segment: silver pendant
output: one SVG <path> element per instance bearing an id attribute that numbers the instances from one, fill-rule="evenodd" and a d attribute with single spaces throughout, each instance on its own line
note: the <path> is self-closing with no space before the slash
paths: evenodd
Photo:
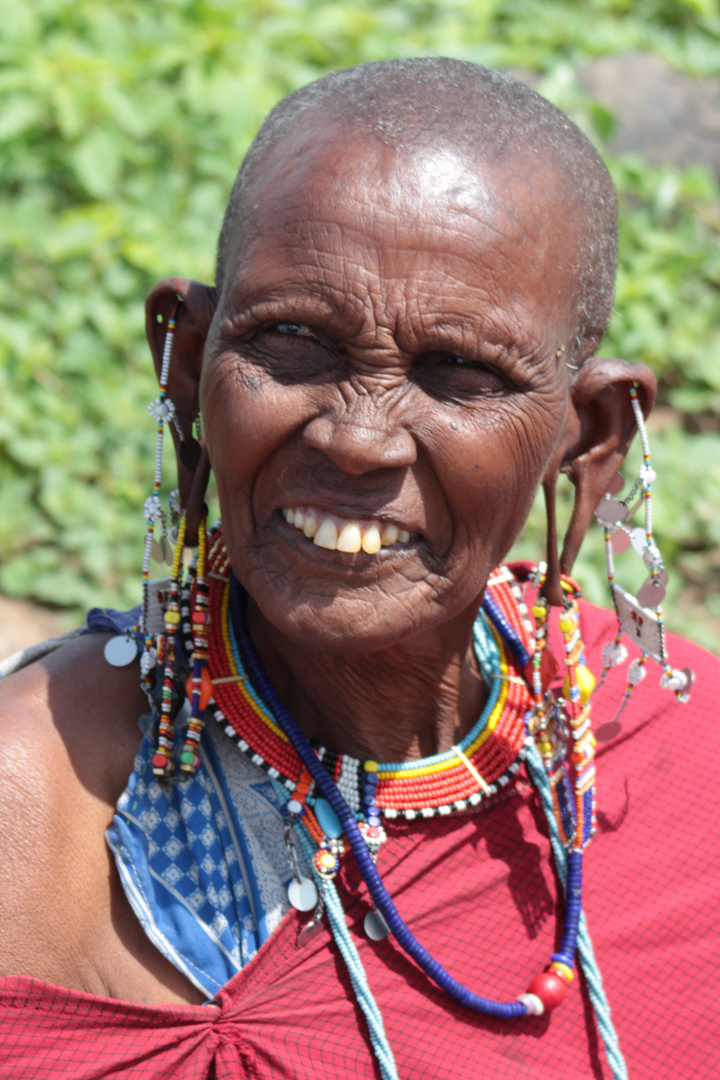
<path id="1" fill-rule="evenodd" d="M 157 563 L 161 564 L 165 562 L 165 553 L 164 542 L 161 542 L 154 538 L 153 538 L 151 546 L 151 555 L 153 560 Z"/>
<path id="2" fill-rule="evenodd" d="M 634 642 L 641 650 L 647 653 L 656 661 L 660 663 L 664 662 L 663 640 L 657 615 L 654 611 L 645 607 L 634 597 L 615 583 L 613 589 L 620 628 L 628 638 Z"/>
<path id="3" fill-rule="evenodd" d="M 644 528 L 640 526 L 636 526 L 632 531 L 630 535 L 631 544 L 635 552 L 642 557 L 646 547 L 648 546 L 647 541 L 647 534 Z"/>
<path id="4" fill-rule="evenodd" d="M 309 922 L 299 931 L 296 943 L 297 947 L 301 948 L 307 945 L 319 935 L 323 928 L 322 917 L 318 918 L 314 918 Z"/>
<path id="5" fill-rule="evenodd" d="M 637 594 L 637 601 L 644 607 L 654 608 L 661 604 L 665 596 L 666 592 L 665 586 L 661 582 L 650 577 L 643 584 L 640 588 Z"/>
<path id="6" fill-rule="evenodd" d="M 287 893 L 289 901 L 292 907 L 301 912 L 306 912 L 314 909 L 318 901 L 318 896 L 317 889 L 313 881 L 309 878 L 302 877 L 297 880 L 293 879 L 288 887 Z"/>
<path id="7" fill-rule="evenodd" d="M 630 548 L 631 544 L 631 539 L 628 533 L 622 529 L 618 529 L 616 533 L 613 534 L 611 541 L 612 550 L 614 554 L 622 554 Z"/>
<path id="8" fill-rule="evenodd" d="M 127 666 L 135 660 L 138 654 L 138 648 L 134 638 L 123 635 L 118 635 L 108 640 L 105 645 L 104 650 L 104 656 L 106 661 L 111 665 L 119 668 Z"/>
<path id="9" fill-rule="evenodd" d="M 624 520 L 627 515 L 627 509 L 618 499 L 604 499 L 599 504 L 595 511 L 595 515 L 598 521 L 604 524 L 612 525 Z"/>
<path id="10" fill-rule="evenodd" d="M 366 913 L 363 924 L 365 934 L 370 940 L 377 941 L 384 940 L 388 935 L 389 929 L 385 920 L 381 913 L 374 909 Z"/>
<path id="11" fill-rule="evenodd" d="M 625 481 L 621 472 L 618 472 L 611 481 L 607 489 L 609 494 L 614 495 L 620 493 L 624 486 Z"/>

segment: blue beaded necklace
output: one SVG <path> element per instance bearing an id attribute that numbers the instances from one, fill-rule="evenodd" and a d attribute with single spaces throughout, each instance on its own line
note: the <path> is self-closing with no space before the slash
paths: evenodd
<path id="1" fill-rule="evenodd" d="M 233 574 L 230 583 L 230 613 L 234 632 L 248 673 L 259 693 L 324 798 L 332 808 L 352 849 L 358 868 L 378 911 L 402 948 L 440 988 L 461 1005 L 474 1011 L 496 1018 L 510 1020 L 528 1016 L 528 1006 L 522 1001 L 500 1002 L 477 994 L 454 979 L 430 954 L 411 932 L 400 915 L 377 870 L 367 843 L 358 826 L 355 815 L 339 791 L 299 726 L 287 710 L 263 668 L 247 628 L 242 588 Z M 561 947 L 552 959 L 573 968 L 581 907 L 582 875 L 582 852 L 570 851 L 567 857 L 567 882 L 564 927 Z M 524 668 L 529 656 L 522 642 L 489 595 L 483 606 L 487 615 L 505 644 Z"/>

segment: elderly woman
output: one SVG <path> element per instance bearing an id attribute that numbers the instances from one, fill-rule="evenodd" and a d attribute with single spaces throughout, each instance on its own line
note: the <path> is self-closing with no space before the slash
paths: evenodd
<path id="1" fill-rule="evenodd" d="M 152 414 L 176 437 L 183 508 L 171 581 L 146 588 L 142 617 L 91 612 L 88 631 L 3 681 L 1 1077 L 217 1077 L 587 1078 L 715 1075 L 717 929 L 710 877 L 690 886 L 699 855 L 717 869 L 717 845 L 700 767 L 711 752 L 709 696 L 720 672 L 707 653 L 677 641 L 664 680 L 683 699 L 695 671 L 694 704 L 684 711 L 653 678 L 623 698 L 626 679 L 611 674 L 591 699 L 592 677 L 625 655 L 614 617 L 581 603 L 568 573 L 598 504 L 619 488 L 618 469 L 655 392 L 654 377 L 643 365 L 593 357 L 611 315 L 617 208 L 609 175 L 583 134 L 551 105 L 512 79 L 463 62 L 434 59 L 373 64 L 334 74 L 288 97 L 268 118 L 244 162 L 222 227 L 215 289 L 175 277 L 158 285 L 148 299 L 148 335 L 162 387 Z M 547 571 L 501 567 L 542 484 L 548 512 Z M 618 590 L 621 627 L 636 628 L 642 654 L 628 688 L 641 682 L 654 613 Z M 563 471 L 576 485 L 575 509 L 559 559 L 554 514 L 555 482 Z M 210 463 L 219 491 L 223 525 L 206 537 L 203 500 Z M 598 834 L 580 871 L 595 819 L 591 702 L 598 736 Z M 622 542 L 625 503 L 605 499 L 600 517 Z M 147 503 L 148 545 L 164 545 L 156 496 Z M 664 580 L 647 530 L 650 601 Z M 182 584 L 182 541 L 198 547 L 197 565 Z M 649 501 L 648 461 L 639 486 Z"/>

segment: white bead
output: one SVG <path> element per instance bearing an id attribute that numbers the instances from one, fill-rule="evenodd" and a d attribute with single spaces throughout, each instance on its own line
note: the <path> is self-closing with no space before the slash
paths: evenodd
<path id="1" fill-rule="evenodd" d="M 659 550 L 655 544 L 649 544 L 644 549 L 642 555 L 643 560 L 648 569 L 661 568 L 662 564 L 662 560 Z"/>
<path id="2" fill-rule="evenodd" d="M 623 643 L 610 642 L 603 645 L 602 656 L 603 662 L 605 666 L 615 666 L 624 662 L 627 657 L 627 649 Z"/>
<path id="3" fill-rule="evenodd" d="M 146 521 L 150 522 L 156 520 L 161 517 L 162 511 L 162 505 L 160 499 L 157 495 L 151 495 L 145 500 L 144 507 L 144 514 Z"/>
<path id="4" fill-rule="evenodd" d="M 145 677 L 156 665 L 156 659 L 155 650 L 148 650 L 143 653 L 140 662 L 141 672 Z"/>
<path id="5" fill-rule="evenodd" d="M 688 681 L 687 676 L 681 671 L 675 669 L 670 673 L 665 673 L 661 676 L 660 683 L 660 687 L 675 691 L 683 690 Z"/>
<path id="6" fill-rule="evenodd" d="M 628 670 L 628 681 L 632 686 L 636 686 L 645 678 L 647 673 L 644 666 L 638 658 L 632 661 Z"/>
<path id="7" fill-rule="evenodd" d="M 654 469 L 644 464 L 641 468 L 641 478 L 644 483 L 651 484 L 655 481 L 657 475 Z"/>
<path id="8" fill-rule="evenodd" d="M 534 1015 L 538 1016 L 543 1015 L 545 1010 L 544 1005 L 540 998 L 531 993 L 524 993 L 517 996 L 517 1000 L 525 1005 L 529 1015 Z"/>

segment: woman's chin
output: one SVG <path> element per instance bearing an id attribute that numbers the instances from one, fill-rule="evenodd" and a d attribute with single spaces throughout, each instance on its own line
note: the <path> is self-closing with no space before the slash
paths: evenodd
<path id="1" fill-rule="evenodd" d="M 340 655 L 369 653 L 388 649 L 400 644 L 442 619 L 442 614 L 434 605 L 421 616 L 422 604 L 411 605 L 406 597 L 393 599 L 377 590 L 358 589 L 347 593 L 339 589 L 333 595 L 308 588 L 303 589 L 279 590 L 275 587 L 255 588 L 250 580 L 248 590 L 266 623 L 299 648 L 318 653 Z"/>

